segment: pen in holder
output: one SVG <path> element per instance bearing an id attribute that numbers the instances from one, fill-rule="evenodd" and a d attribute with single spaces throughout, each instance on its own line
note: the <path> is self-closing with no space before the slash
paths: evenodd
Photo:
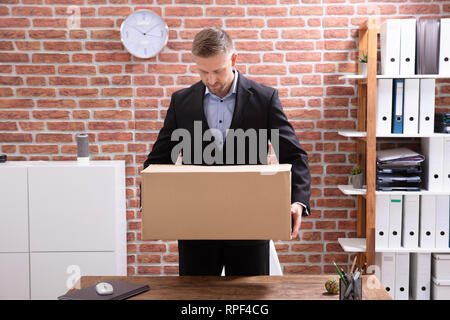
<path id="1" fill-rule="evenodd" d="M 360 277 L 354 281 L 353 277 L 350 282 L 348 287 L 344 283 L 342 279 L 339 279 L 339 299 L 342 300 L 362 300 L 362 278 Z"/>

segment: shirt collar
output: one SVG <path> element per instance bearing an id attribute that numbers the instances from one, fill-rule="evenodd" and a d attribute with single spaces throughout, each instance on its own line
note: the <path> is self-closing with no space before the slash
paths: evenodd
<path id="1" fill-rule="evenodd" d="M 229 95 L 237 93 L 236 92 L 237 86 L 238 72 L 233 67 L 234 78 L 233 83 L 231 87 L 229 92 L 225 95 L 223 99 L 227 98 Z M 205 93 L 205 97 L 208 93 L 209 94 L 216 96 L 214 94 L 210 92 L 207 86 L 205 86 L 206 88 Z"/>

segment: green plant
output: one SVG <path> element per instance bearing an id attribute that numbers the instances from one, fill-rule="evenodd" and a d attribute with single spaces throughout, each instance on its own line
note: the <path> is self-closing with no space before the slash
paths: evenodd
<path id="1" fill-rule="evenodd" d="M 357 166 L 355 167 L 351 170 L 351 174 L 354 175 L 361 174 L 362 172 L 361 168 Z"/>
<path id="2" fill-rule="evenodd" d="M 358 58 L 359 62 L 362 63 L 367 63 L 367 59 L 368 59 L 366 52 L 363 52 L 363 56 L 361 57 L 360 55 Z"/>

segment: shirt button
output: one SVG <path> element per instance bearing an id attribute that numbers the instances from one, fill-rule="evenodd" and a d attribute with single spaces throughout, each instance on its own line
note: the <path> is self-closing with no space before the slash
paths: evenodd
<path id="1" fill-rule="evenodd" d="M 219 120 L 219 123 L 222 123 L 222 120 Z"/>
<path id="2" fill-rule="evenodd" d="M 221 102 L 223 102 L 222 98 L 220 101 Z"/>

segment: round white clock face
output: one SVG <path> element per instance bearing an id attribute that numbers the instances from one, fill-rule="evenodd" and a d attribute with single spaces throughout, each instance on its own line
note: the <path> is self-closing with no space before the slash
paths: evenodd
<path id="1" fill-rule="evenodd" d="M 157 55 L 164 47 L 167 43 L 168 39 L 168 28 L 165 22 L 154 12 L 147 10 L 140 10 L 130 14 L 122 24 L 120 29 L 121 35 L 121 40 L 128 52 L 133 55 L 140 58 L 149 58 Z"/>

